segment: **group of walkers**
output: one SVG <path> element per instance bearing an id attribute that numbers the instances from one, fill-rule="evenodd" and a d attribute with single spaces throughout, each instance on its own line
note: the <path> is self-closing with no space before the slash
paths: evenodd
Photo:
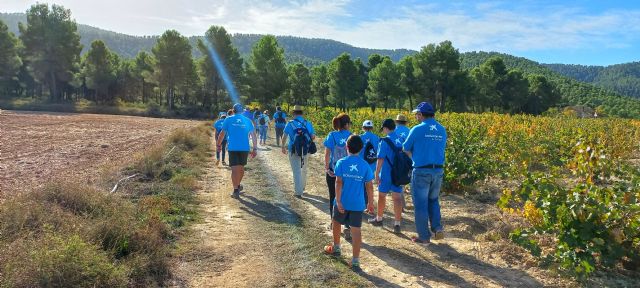
<path id="1" fill-rule="evenodd" d="M 379 131 L 385 136 L 379 137 L 374 133 L 375 125 L 371 120 L 363 121 L 361 134 L 354 133 L 351 118 L 343 112 L 332 119 L 333 130 L 323 140 L 325 177 L 329 194 L 329 209 L 333 242 L 323 248 L 326 253 L 336 256 L 341 255 L 341 235 L 352 243 L 353 255 L 351 266 L 354 271 L 360 271 L 359 251 L 362 242 L 361 229 L 364 213 L 368 212 L 372 217 L 366 221 L 373 226 L 383 226 L 387 194 L 391 194 L 394 208 L 393 232 L 400 234 L 402 230 L 402 213 L 405 206 L 404 196 L 405 186 L 409 184 L 414 207 L 414 214 L 417 236 L 412 238 L 414 243 L 427 244 L 433 239 L 440 241 L 444 236 L 440 213 L 439 196 L 442 182 L 447 136 L 445 128 L 435 120 L 435 111 L 429 103 L 423 101 L 412 112 L 419 124 L 410 129 L 406 125 L 408 121 L 405 115 L 400 114 L 394 119 L 385 119 L 380 125 Z M 270 121 L 267 110 L 262 113 L 257 109 L 253 112 L 237 104 L 215 123 L 218 162 L 221 154 L 224 165 L 224 145 L 228 146 L 229 164 L 232 169 L 233 197 L 238 197 L 243 188 L 241 182 L 248 156 L 255 157 L 257 151 L 256 126 L 260 136 L 260 143 L 266 146 L 266 134 Z M 303 198 L 307 182 L 309 156 L 317 152 L 315 131 L 312 123 L 304 118 L 303 108 L 297 105 L 293 107 L 291 120 L 279 106 L 273 116 L 276 133 L 276 144 L 281 147 L 281 152 L 288 156 L 293 176 L 295 197 Z M 378 189 L 377 210 L 374 204 L 374 183 Z M 249 138 L 253 143 L 253 150 L 249 146 Z"/>

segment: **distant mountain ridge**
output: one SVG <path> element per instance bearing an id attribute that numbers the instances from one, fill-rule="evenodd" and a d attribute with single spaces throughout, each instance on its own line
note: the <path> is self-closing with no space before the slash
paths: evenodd
<path id="1" fill-rule="evenodd" d="M 556 64 L 542 64 L 546 67 L 565 76 L 584 82 L 591 83 L 595 85 L 618 93 L 624 95 L 640 98 L 640 62 L 625 63 L 607 66 L 592 66 L 578 65 Z"/>

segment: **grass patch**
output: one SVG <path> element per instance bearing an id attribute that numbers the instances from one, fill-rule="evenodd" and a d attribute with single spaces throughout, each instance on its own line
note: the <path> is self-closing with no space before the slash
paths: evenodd
<path id="1" fill-rule="evenodd" d="M 115 193 L 108 193 L 106 189 L 77 183 L 51 183 L 40 189 L 10 197 L 0 205 L 0 287 L 143 287 L 163 285 L 170 275 L 168 260 L 178 230 L 195 217 L 195 212 L 191 207 L 198 184 L 197 179 L 202 172 L 201 167 L 207 159 L 209 133 L 206 125 L 188 130 L 176 130 L 165 143 L 152 149 L 116 175 L 106 175 L 110 181 L 135 172 L 143 176 L 125 184 Z"/>

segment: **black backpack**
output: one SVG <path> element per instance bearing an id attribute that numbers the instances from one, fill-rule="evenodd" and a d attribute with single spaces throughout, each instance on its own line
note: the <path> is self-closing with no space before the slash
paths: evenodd
<path id="1" fill-rule="evenodd" d="M 259 119 L 259 124 L 262 125 L 266 125 L 266 121 L 265 116 L 261 116 Z"/>
<path id="2" fill-rule="evenodd" d="M 284 113 L 281 111 L 278 112 L 278 117 L 276 117 L 276 123 L 277 123 L 281 124 L 286 123 L 285 116 L 284 118 Z"/>
<path id="3" fill-rule="evenodd" d="M 375 148 L 371 142 L 372 141 L 368 141 L 365 146 L 364 149 L 364 158 L 367 163 L 372 164 L 376 162 L 377 160 L 377 154 Z"/>
<path id="4" fill-rule="evenodd" d="M 394 162 L 392 163 L 387 156 L 386 159 L 391 165 L 391 178 L 393 185 L 400 186 L 409 184 L 411 179 L 412 165 L 412 161 L 408 155 L 402 151 L 402 149 L 395 146 L 391 139 L 386 137 L 382 139 L 389 145 L 392 150 L 394 154 Z"/>
<path id="5" fill-rule="evenodd" d="M 308 154 L 314 154 L 317 152 L 317 148 L 311 137 L 311 136 L 307 128 L 306 121 L 302 122 L 296 119 L 291 121 L 294 121 L 300 123 L 302 127 L 295 128 L 292 149 L 291 153 L 295 153 L 296 155 L 301 157 Z M 304 165 L 304 162 L 302 161 L 301 165 Z"/>

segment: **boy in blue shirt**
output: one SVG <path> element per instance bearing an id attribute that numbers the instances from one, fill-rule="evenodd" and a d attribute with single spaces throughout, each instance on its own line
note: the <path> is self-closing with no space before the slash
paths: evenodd
<path id="1" fill-rule="evenodd" d="M 219 118 L 218 120 L 214 122 L 213 126 L 215 130 L 215 139 L 217 140 L 218 137 L 222 131 L 223 123 L 227 115 L 224 111 L 219 113 Z M 226 149 L 227 139 L 224 139 L 222 143 L 221 144 L 221 151 L 219 150 L 216 151 L 216 165 L 219 165 L 221 156 L 220 154 L 222 154 L 222 161 L 223 165 L 226 165 L 225 159 Z"/>
<path id="2" fill-rule="evenodd" d="M 380 139 L 378 150 L 378 160 L 375 175 L 375 181 L 378 185 L 378 199 L 377 216 L 368 220 L 369 223 L 375 226 L 382 226 L 387 194 L 391 192 L 394 205 L 394 233 L 398 234 L 401 233 L 402 206 L 403 188 L 393 184 L 391 175 L 392 163 L 396 160 L 394 150 L 402 148 L 402 139 L 396 134 L 395 130 L 396 126 L 392 119 L 384 119 L 382 126 L 383 133 L 387 135 L 385 138 Z"/>
<path id="3" fill-rule="evenodd" d="M 374 177 L 369 164 L 358 156 L 363 147 L 363 142 L 360 136 L 356 135 L 351 135 L 347 141 L 347 147 L 349 156 L 343 158 L 337 162 L 334 173 L 336 177 L 336 195 L 332 220 L 332 229 L 333 243 L 324 247 L 325 253 L 337 256 L 341 256 L 340 239 L 342 225 L 349 225 L 351 231 L 353 254 L 351 264 L 352 269 L 357 272 L 361 271 L 359 257 L 362 240 L 361 231 L 362 218 L 363 210 L 365 210 L 364 191 L 363 186 L 365 186 L 368 199 L 367 211 L 373 212 L 373 186 L 372 181 Z"/>

